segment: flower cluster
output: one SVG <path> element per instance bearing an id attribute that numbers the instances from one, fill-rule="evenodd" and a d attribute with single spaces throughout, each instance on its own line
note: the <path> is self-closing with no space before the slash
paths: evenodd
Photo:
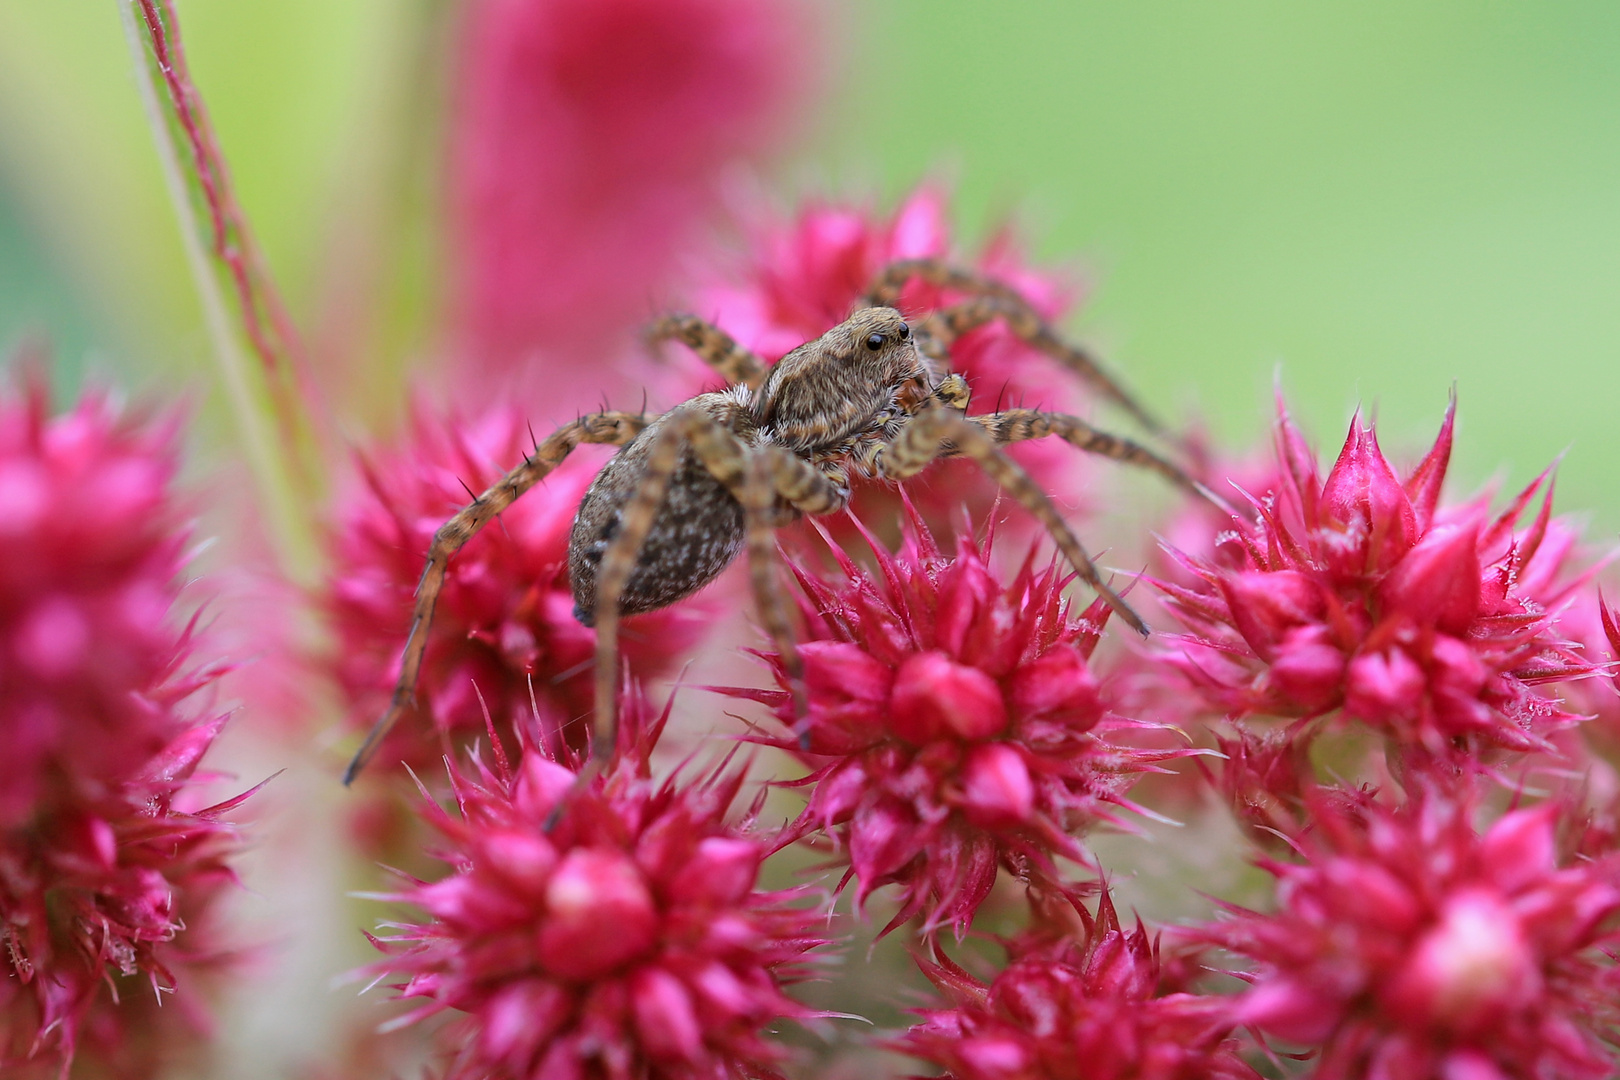
<path id="1" fill-rule="evenodd" d="M 65 416 L 49 417 L 43 390 L 37 388 L 25 397 L 0 400 L 0 528 L 7 532 L 7 556 L 0 568 L 0 736 L 7 750 L 0 783 L 0 1037 L 0 1068 L 8 1075 L 57 1075 L 80 1053 L 130 1076 L 147 1076 L 176 1051 L 175 1037 L 198 1012 L 195 999 L 161 1017 L 146 1016 L 141 1001 L 170 992 L 221 959 L 205 928 L 237 842 L 223 817 L 242 797 L 201 810 L 191 780 L 221 721 L 196 722 L 183 703 L 221 671 L 192 665 L 193 631 L 173 621 L 186 554 L 184 512 L 173 491 L 178 425 L 125 418 L 107 399 L 91 395 Z"/>
<path id="2" fill-rule="evenodd" d="M 439 601 L 417 694 L 418 710 L 444 737 L 483 733 L 487 709 L 503 732 L 533 722 L 555 752 L 565 736 L 580 747 L 593 706 L 591 665 L 596 635 L 576 620 L 567 574 L 567 541 L 575 506 L 592 478 L 594 463 L 583 453 L 563 464 L 456 555 Z M 370 724 L 382 711 L 395 680 L 422 563 L 436 528 L 525 455 L 530 431 L 521 409 L 496 407 L 470 423 L 438 418 L 418 408 L 402 446 L 377 457 L 360 459 L 364 488 L 353 498 L 333 539 L 333 565 L 325 604 L 338 639 L 329 661 L 350 705 L 348 714 L 355 724 Z M 624 632 L 624 650 L 637 673 L 648 678 L 668 668 L 699 616 L 689 607 L 629 619 Z M 406 724 L 389 739 L 383 756 L 425 768 L 442 750 L 417 726 Z"/>
<path id="3" fill-rule="evenodd" d="M 1613 1075 L 1618 1062 L 1612 1044 L 1620 1030 L 1620 981 L 1610 957 L 1620 941 L 1620 866 L 1612 855 L 1579 861 L 1560 860 L 1557 843 L 1560 807 L 1555 802 L 1508 813 L 1481 835 L 1472 825 L 1473 801 L 1426 789 L 1395 809 L 1371 799 L 1313 802 L 1310 830 L 1295 838 L 1300 861 L 1263 863 L 1278 878 L 1278 910 L 1267 915 L 1234 907 L 1231 919 L 1195 930 L 1195 936 L 1256 962 L 1252 988 L 1237 1000 L 1236 1017 L 1286 1042 L 1322 1048 L 1312 1075 L 1321 1080 L 1542 1077 L 1595 1078 Z"/>
<path id="4" fill-rule="evenodd" d="M 1108 616 L 1100 601 L 1074 620 L 1061 593 L 1068 580 L 1053 566 L 1037 571 L 1032 553 L 1007 583 L 991 571 L 991 540 L 960 539 L 955 558 L 943 555 L 915 511 L 901 551 L 891 554 L 873 539 L 879 574 L 866 574 L 829 538 L 842 575 L 832 582 L 797 567 L 807 631 L 800 649 L 808 706 L 801 726 L 787 690 L 726 692 L 767 701 L 794 735 L 775 744 L 801 754 L 814 771 L 800 783 L 813 789 L 796 831 L 828 830 L 846 851 L 863 900 L 883 884 L 900 885 L 900 907 L 893 926 L 920 914 L 927 930 L 948 924 L 963 933 L 1003 867 L 1050 883 L 1060 879 L 1054 858 L 1085 861 L 1073 834 L 1116 813 L 1137 773 L 1178 752 L 1135 750 L 1112 740 L 1129 722 L 1111 716 L 1088 662 Z M 782 687 L 789 681 L 779 654 L 765 655 Z"/>
<path id="5" fill-rule="evenodd" d="M 476 773 L 451 769 L 459 818 L 428 802 L 423 813 L 446 840 L 453 874 L 432 884 L 419 883 L 385 898 L 418 906 L 429 916 L 376 943 L 391 955 L 374 968 L 379 977 L 404 976 L 400 997 L 423 1000 L 403 1023 L 452 1009 L 468 1014 L 450 1078 L 718 1078 L 766 1073 L 781 1051 L 759 1034 L 769 1022 L 811 1015 L 781 992 L 811 950 L 822 944 L 822 917 L 799 891 L 759 892 L 755 881 L 771 840 L 726 819 L 743 778 L 723 764 L 695 781 L 652 780 L 646 761 L 664 720 L 641 726 L 627 716 L 626 731 L 641 728 L 635 748 L 624 737 L 613 766 L 586 779 L 530 746 L 516 767 L 476 765 Z"/>
<path id="6" fill-rule="evenodd" d="M 1240 1043 L 1232 1033 L 1238 1022 L 1230 999 L 1185 992 L 1161 962 L 1158 942 L 1140 922 L 1128 932 L 1120 924 L 1110 897 L 1104 892 L 1094 917 L 1075 896 L 1035 898 L 1036 918 L 1031 928 L 1008 943 L 1008 962 L 987 986 L 942 955 L 922 967 L 952 1007 L 924 1011 L 925 1021 L 910 1030 L 896 1047 L 942 1068 L 955 1080 L 1257 1080 L 1260 1075 L 1239 1056 Z"/>
<path id="7" fill-rule="evenodd" d="M 1551 483 L 1540 477 L 1494 517 L 1485 498 L 1450 509 L 1438 504 L 1452 445 L 1454 405 L 1427 457 L 1402 481 L 1380 450 L 1374 432 L 1356 420 L 1333 468 L 1324 478 L 1285 412 L 1277 423 L 1278 470 L 1268 492 L 1247 498 L 1254 516 L 1235 514 L 1208 558 L 1174 553 L 1192 583 L 1160 582 L 1171 609 L 1190 631 L 1172 659 L 1211 705 L 1232 715 L 1317 716 L 1336 710 L 1390 735 L 1409 756 L 1462 759 L 1482 748 L 1545 749 L 1548 733 L 1577 719 L 1537 689 L 1542 684 L 1591 674 L 1591 662 L 1558 632 L 1558 612 L 1581 582 L 1565 573 L 1569 544 L 1548 543 Z M 1520 519 L 1543 487 L 1546 493 L 1529 527 L 1518 529 Z"/>

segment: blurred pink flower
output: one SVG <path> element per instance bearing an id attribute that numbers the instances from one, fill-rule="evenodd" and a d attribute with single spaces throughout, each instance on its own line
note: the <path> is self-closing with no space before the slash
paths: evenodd
<path id="1" fill-rule="evenodd" d="M 231 959 L 213 926 L 220 892 L 236 880 L 228 861 L 241 847 L 235 831 L 222 817 L 247 798 L 247 793 L 203 809 L 185 810 L 195 768 L 221 726 L 215 721 L 184 731 L 133 775 L 93 797 L 84 795 L 38 808 L 33 823 L 0 833 L 0 926 L 8 977 L 0 985 L 0 1069 L 9 1077 L 57 1077 L 77 1058 L 110 1077 L 141 1078 L 161 1075 L 209 1032 L 203 985 Z M 150 1004 L 172 994 L 166 1008 L 152 1011 Z"/>
<path id="2" fill-rule="evenodd" d="M 0 562 L 0 726 L 7 752 L 0 768 L 0 828 L 26 824 L 40 804 L 86 786 L 115 785 L 174 738 L 177 722 L 171 705 L 196 685 L 178 672 L 187 659 L 189 634 L 175 629 L 171 616 L 186 559 L 187 511 L 170 490 L 178 465 L 178 416 L 149 422 L 125 417 L 103 395 L 90 394 L 65 416 L 49 417 L 43 388 L 0 399 L 0 531 L 7 552 Z"/>
<path id="3" fill-rule="evenodd" d="M 587 448 L 567 461 L 490 525 L 452 560 L 444 590 L 439 599 L 418 690 L 418 714 L 447 736 L 482 735 L 486 706 L 504 736 L 514 726 L 535 722 L 554 752 L 563 734 L 582 747 L 594 701 L 591 670 L 595 636 L 574 618 L 565 554 L 574 511 L 600 463 Z M 359 462 L 365 487 L 348 498 L 332 542 L 333 562 L 326 603 L 338 639 L 328 660 L 345 694 L 352 722 L 365 728 L 381 714 L 397 674 L 415 590 L 432 536 L 439 526 L 522 458 L 532 445 L 523 409 L 496 406 L 471 423 L 442 418 L 417 407 L 402 445 Z M 625 620 L 623 647 L 638 677 L 663 673 L 695 637 L 702 610 L 700 602 Z M 391 735 L 381 757 L 421 768 L 434 763 L 445 747 L 408 722 Z"/>
<path id="4" fill-rule="evenodd" d="M 825 914 L 804 905 L 804 891 L 762 892 L 755 888 L 761 862 L 773 846 L 769 838 L 725 821 L 743 777 L 724 763 L 696 781 L 651 780 L 646 760 L 668 714 L 649 725 L 638 723 L 639 710 L 629 702 L 617 761 L 575 791 L 576 773 L 530 747 L 514 771 L 499 757 L 496 766 L 451 771 L 459 818 L 428 802 L 423 812 L 448 845 L 441 856 L 455 868 L 450 876 L 384 897 L 423 909 L 425 921 L 388 924 L 398 932 L 375 943 L 390 956 L 371 969 L 380 978 L 404 976 L 398 994 L 422 1004 L 393 1023 L 407 1024 L 450 1009 L 468 1014 L 445 1044 L 452 1058 L 449 1079 L 584 1080 L 588 1077 L 707 1078 L 766 1075 L 783 1052 L 760 1033 L 775 1020 L 813 1015 L 781 992 L 782 983 L 797 977 L 806 953 L 824 943 Z M 546 827 L 562 799 L 568 800 L 553 828 Z"/>
<path id="5" fill-rule="evenodd" d="M 63 1074 L 79 1051 L 120 1075 L 146 1076 L 177 1053 L 182 1020 L 201 1016 L 191 995 L 158 1019 L 123 998 L 173 992 L 190 972 L 219 962 L 218 944 L 202 930 L 220 885 L 232 879 L 225 860 L 238 844 L 220 816 L 241 798 L 200 811 L 189 781 L 221 722 L 198 723 L 184 702 L 223 670 L 193 663 L 193 627 L 175 623 L 188 537 L 186 509 L 172 490 L 178 463 L 179 420 L 127 418 L 103 396 L 90 394 L 65 416 L 49 417 L 42 386 L 0 400 L 0 529 L 6 533 L 7 556 L 0 568 L 0 746 L 0 935 L 0 1067 L 9 1075 Z"/>
<path id="6" fill-rule="evenodd" d="M 626 332 L 655 314 L 653 304 L 682 247 L 715 204 L 717 183 L 725 167 L 771 147 L 789 122 L 788 107 L 804 86 L 813 39 L 805 11 L 773 0 L 472 0 L 464 15 L 453 99 L 450 171 L 454 326 L 481 405 L 490 402 L 503 377 L 521 389 L 545 389 L 543 420 L 591 403 L 608 388 L 602 360 L 630 340 Z M 544 352 L 544 380 L 514 370 Z"/>
<path id="7" fill-rule="evenodd" d="M 924 1010 L 925 1019 L 895 1046 L 944 1070 L 954 1080 L 1256 1080 L 1260 1075 L 1240 1058 L 1232 1000 L 1186 993 L 1162 967 L 1158 943 L 1138 921 L 1134 931 L 1125 931 L 1106 892 L 1094 918 L 1077 899 L 1068 899 L 1071 926 L 1054 917 L 1062 912 L 1038 912 L 1035 926 L 1008 944 L 1009 963 L 987 986 L 944 957 L 922 965 L 924 972 L 951 1003 L 949 1008 Z M 1063 901 L 1047 900 L 1044 906 L 1054 908 Z"/>
<path id="8" fill-rule="evenodd" d="M 827 830 L 847 853 L 861 900 L 886 883 L 900 885 L 900 909 L 890 929 L 919 914 L 928 933 L 946 924 L 963 933 L 994 882 L 999 866 L 1051 883 L 1060 878 L 1053 859 L 1085 860 L 1072 834 L 1128 805 L 1124 793 L 1149 763 L 1185 752 L 1133 750 L 1110 740 L 1132 722 L 1111 716 L 1088 663 L 1108 616 L 1100 600 L 1074 621 L 1061 594 L 1067 579 L 1053 566 L 1037 572 L 1032 553 L 1009 583 L 990 571 L 991 543 L 959 538 L 956 558 L 944 557 L 914 511 L 902 550 L 892 555 L 874 540 L 878 575 L 861 570 L 828 538 L 842 575 L 833 582 L 797 567 L 806 632 L 799 648 L 808 696 L 804 735 L 766 741 L 801 754 L 814 771 L 798 784 L 813 789 L 795 831 Z M 796 723 L 787 691 L 732 689 L 723 692 L 769 703 L 784 727 Z M 779 656 L 765 653 L 780 686 L 788 685 Z"/>
<path id="9" fill-rule="evenodd" d="M 1537 687 L 1592 674 L 1592 664 L 1558 631 L 1558 614 L 1584 580 L 1570 573 L 1568 531 L 1550 520 L 1551 486 L 1544 475 L 1521 492 L 1505 512 L 1492 517 L 1486 497 L 1448 510 L 1438 504 L 1452 444 L 1453 406 L 1431 451 L 1403 482 L 1357 417 L 1334 468 L 1322 479 L 1305 442 L 1284 412 L 1276 425 L 1278 470 L 1263 496 L 1247 495 L 1255 516 L 1233 516 L 1203 558 L 1172 551 L 1193 584 L 1159 583 L 1170 608 L 1189 630 L 1172 658 L 1210 705 L 1235 715 L 1316 716 L 1337 709 L 1395 737 L 1411 756 L 1450 757 L 1492 745 L 1522 750 L 1546 747 L 1545 735 L 1578 719 Z M 1541 507 L 1527 529 L 1515 530 L 1536 492 L 1545 491 Z"/>
<path id="10" fill-rule="evenodd" d="M 1481 835 L 1473 829 L 1474 803 L 1421 792 L 1397 810 L 1367 799 L 1311 806 L 1313 827 L 1296 838 L 1300 861 L 1262 863 L 1279 881 L 1276 913 L 1264 914 L 1233 907 L 1231 920 L 1199 927 L 1191 936 L 1257 962 L 1252 985 L 1237 1004 L 1237 1018 L 1287 1042 L 1322 1048 L 1313 1076 L 1321 1080 L 1428 1080 L 1433 1077 L 1503 1080 L 1513 1077 L 1593 1078 L 1614 1076 L 1620 981 L 1610 957 L 1620 940 L 1616 857 L 1564 862 L 1557 854 L 1558 805 L 1509 812 Z"/>

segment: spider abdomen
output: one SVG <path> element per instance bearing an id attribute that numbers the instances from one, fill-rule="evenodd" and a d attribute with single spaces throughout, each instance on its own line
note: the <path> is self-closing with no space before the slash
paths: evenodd
<path id="1" fill-rule="evenodd" d="M 687 597 L 709 583 L 738 556 L 744 543 L 744 510 L 722 483 L 689 448 L 683 450 L 632 570 L 620 602 L 620 611 L 626 615 L 655 610 Z M 574 520 L 569 543 L 569 570 L 577 620 L 588 626 L 595 624 L 596 586 L 601 567 L 621 526 L 623 514 L 646 475 L 648 459 L 663 423 L 656 421 L 609 461 L 585 493 Z M 729 412 L 730 399 L 715 403 L 715 412 Z"/>

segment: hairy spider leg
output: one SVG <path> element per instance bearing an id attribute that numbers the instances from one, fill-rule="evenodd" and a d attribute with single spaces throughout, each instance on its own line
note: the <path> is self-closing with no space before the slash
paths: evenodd
<path id="1" fill-rule="evenodd" d="M 1030 409 L 1009 409 L 996 412 L 967 417 L 968 422 L 984 430 L 998 445 L 1002 445 L 1055 436 L 1086 452 L 1155 472 L 1182 489 L 1204 498 L 1209 491 L 1170 460 L 1132 440 L 1103 431 L 1076 416 Z M 956 456 L 953 452 L 945 452 L 941 457 Z"/>
<path id="2" fill-rule="evenodd" d="M 804 514 L 823 515 L 842 509 L 848 502 L 848 480 L 841 472 L 832 476 L 777 446 L 750 446 L 708 413 L 682 406 L 668 415 L 647 456 L 644 475 L 623 511 L 620 526 L 600 561 L 596 586 L 596 717 L 592 757 L 598 763 L 616 743 L 617 708 L 614 694 L 618 664 L 619 604 L 684 451 L 688 448 L 743 506 L 753 588 L 760 614 L 782 658 L 802 714 L 802 670 L 790 622 L 775 574 L 774 530 L 778 499 Z"/>
<path id="3" fill-rule="evenodd" d="M 685 344 L 731 385 L 743 384 L 753 388 L 762 382 L 769 368 L 764 360 L 738 343 L 734 338 L 708 321 L 691 314 L 674 314 L 660 318 L 646 330 L 646 341 L 655 346 L 664 340 L 676 340 Z"/>
<path id="4" fill-rule="evenodd" d="M 1018 291 L 987 276 L 937 259 L 909 259 L 892 263 L 879 274 L 863 303 L 892 306 L 909 280 L 917 277 L 935 286 L 973 294 L 970 299 L 929 313 L 916 321 L 926 338 L 947 348 L 961 335 L 999 319 L 1025 343 L 1058 361 L 1130 414 L 1145 430 L 1165 437 L 1168 429 L 1141 405 L 1090 351 L 1065 340 Z"/>
<path id="5" fill-rule="evenodd" d="M 1047 496 L 1022 467 L 1002 452 L 985 428 L 947 407 L 931 406 L 913 416 L 879 449 L 875 463 L 883 477 L 899 481 L 917 474 L 939 457 L 960 455 L 972 459 L 1016 501 L 1041 523 L 1078 575 L 1091 586 L 1124 621 L 1144 637 L 1150 633 L 1148 627 L 1119 594 L 1103 581 L 1094 563 Z"/>
<path id="6" fill-rule="evenodd" d="M 507 473 L 437 530 L 429 548 L 426 564 L 417 588 L 410 630 L 402 655 L 400 672 L 387 710 L 373 726 L 344 773 L 343 784 L 350 785 L 377 750 L 386 735 L 405 712 L 416 704 L 415 689 L 426 649 L 436 601 L 444 584 L 450 559 L 486 525 L 555 468 L 578 446 L 585 443 L 625 445 L 652 421 L 643 416 L 612 411 L 589 414 L 559 428 L 538 444 L 524 462 Z"/>

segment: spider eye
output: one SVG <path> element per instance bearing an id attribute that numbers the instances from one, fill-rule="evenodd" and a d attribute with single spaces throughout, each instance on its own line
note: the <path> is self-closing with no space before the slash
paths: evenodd
<path id="1" fill-rule="evenodd" d="M 876 351 L 880 350 L 886 342 L 885 336 L 880 333 L 872 333 L 866 340 L 866 345 L 869 350 Z"/>
<path id="2" fill-rule="evenodd" d="M 898 330 L 898 337 L 903 341 L 909 339 L 911 331 L 908 324 L 902 322 Z"/>

